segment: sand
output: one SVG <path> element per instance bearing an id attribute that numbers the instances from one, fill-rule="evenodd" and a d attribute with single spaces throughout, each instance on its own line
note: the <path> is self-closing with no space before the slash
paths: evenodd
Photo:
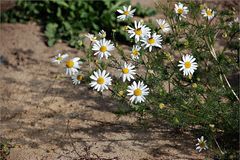
<path id="1" fill-rule="evenodd" d="M 137 116 L 133 114 L 118 116 L 113 113 L 122 107 L 107 94 L 100 95 L 92 90 L 88 85 L 84 84 L 77 86 L 72 85 L 71 79 L 62 76 L 64 72 L 62 68 L 50 63 L 50 59 L 58 49 L 69 52 L 71 56 L 85 57 L 85 53 L 69 47 L 63 43 L 58 43 L 50 48 L 45 44 L 45 40 L 40 27 L 36 24 L 31 22 L 27 24 L 1 24 L 0 29 L 0 55 L 1 59 L 0 68 L 0 96 L 1 125 L 0 136 L 2 142 L 8 142 L 15 147 L 10 150 L 9 160 L 51 160 L 60 159 L 65 160 L 77 158 L 81 156 L 85 157 L 126 160 L 178 159 L 204 159 L 204 154 L 200 154 L 195 151 L 195 147 L 196 139 L 188 133 L 176 133 L 167 124 L 163 123 L 148 122 L 144 125 L 139 124 Z"/>

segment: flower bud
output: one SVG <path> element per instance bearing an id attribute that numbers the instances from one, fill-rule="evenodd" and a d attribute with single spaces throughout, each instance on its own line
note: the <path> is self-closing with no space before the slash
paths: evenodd
<path id="1" fill-rule="evenodd" d="M 122 90 L 118 92 L 118 96 L 122 97 L 124 94 L 124 90 L 123 92 Z"/>
<path id="2" fill-rule="evenodd" d="M 193 83 L 192 86 L 193 88 L 197 88 L 198 85 L 195 83 Z"/>
<path id="3" fill-rule="evenodd" d="M 164 103 L 160 103 L 159 106 L 160 109 L 162 109 L 166 107 Z"/>

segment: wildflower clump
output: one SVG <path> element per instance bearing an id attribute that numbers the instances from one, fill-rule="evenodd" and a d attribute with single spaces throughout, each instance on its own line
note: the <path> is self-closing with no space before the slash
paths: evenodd
<path id="1" fill-rule="evenodd" d="M 118 17 L 120 24 L 123 20 L 132 22 L 128 27 L 123 26 L 124 32 L 128 37 L 129 48 L 126 50 L 122 49 L 121 45 L 116 41 L 118 37 L 114 34 L 121 28 L 113 28 L 111 33 L 107 33 L 102 31 L 97 35 L 89 34 L 85 37 L 90 38 L 91 44 L 85 48 L 87 55 L 82 65 L 86 66 L 90 66 L 90 75 L 84 75 L 89 81 L 89 85 L 95 90 L 102 92 L 109 91 L 118 100 L 124 105 L 127 105 L 135 111 L 139 113 L 152 114 L 157 119 L 163 119 L 169 122 L 173 127 L 189 129 L 193 128 L 204 133 L 204 136 L 208 138 L 209 146 L 202 135 L 199 139 L 196 148 L 199 152 L 206 149 L 210 146 L 221 148 L 217 141 L 217 137 L 229 135 L 239 135 L 239 130 L 238 126 L 239 118 L 239 99 L 236 88 L 229 82 L 228 76 L 240 69 L 237 63 L 239 51 L 239 45 L 232 45 L 238 40 L 239 30 L 236 26 L 239 22 L 234 21 L 234 13 L 228 21 L 223 21 L 225 12 L 221 11 L 216 11 L 205 6 L 192 2 L 184 4 L 179 2 L 170 6 L 159 5 L 158 8 L 166 16 L 154 20 L 152 23 L 147 23 L 142 20 L 137 21 L 132 19 L 136 10 L 130 6 L 124 6 L 116 10 L 120 15 Z M 79 59 L 75 58 L 70 60 L 66 61 L 66 73 L 71 76 L 74 75 L 73 84 L 80 84 L 81 78 L 75 78 L 80 75 L 83 77 L 79 64 Z M 223 47 L 216 48 L 221 33 L 226 33 L 232 37 L 227 39 Z M 227 146 L 226 141 L 222 141 L 223 146 Z M 107 41 L 106 37 L 113 37 Z M 55 59 L 62 56 L 58 54 Z M 214 130 L 210 127 L 214 124 Z"/>

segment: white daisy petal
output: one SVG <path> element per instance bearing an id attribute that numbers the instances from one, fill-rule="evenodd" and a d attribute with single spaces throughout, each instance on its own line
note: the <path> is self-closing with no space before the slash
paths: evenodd
<path id="1" fill-rule="evenodd" d="M 91 42 L 95 42 L 97 38 L 92 34 L 89 33 L 85 35 Z"/>
<path id="2" fill-rule="evenodd" d="M 92 88 L 98 91 L 102 91 L 101 92 L 106 89 L 107 91 L 108 87 L 106 86 L 111 85 L 111 81 L 112 81 L 111 77 L 108 77 L 109 73 L 106 72 L 106 70 L 100 71 L 102 70 L 97 70 L 99 71 L 95 71 L 92 73 L 94 74 L 89 77 L 93 80 L 92 81 L 90 84 L 91 87 L 94 87 Z"/>
<path id="3" fill-rule="evenodd" d="M 168 21 L 167 23 L 165 19 L 158 19 L 156 20 L 160 30 L 162 33 L 167 33 L 171 31 L 171 28 L 169 24 L 168 25 Z"/>
<path id="4" fill-rule="evenodd" d="M 131 81 L 131 79 L 134 79 L 133 75 L 136 74 L 134 68 L 136 67 L 130 63 L 131 64 L 128 64 L 125 62 L 121 69 L 121 74 L 120 75 L 122 78 L 124 83 L 125 82 L 127 78 L 128 81 Z"/>
<path id="5" fill-rule="evenodd" d="M 66 60 L 65 67 L 66 65 L 65 71 L 66 69 L 66 74 L 72 76 L 76 74 L 77 72 L 78 74 L 78 69 L 80 69 L 79 60 L 81 59 L 78 57 L 74 57 L 76 58 L 71 59 L 67 61 Z"/>
<path id="6" fill-rule="evenodd" d="M 213 19 L 215 15 L 215 11 L 211 10 L 213 9 L 207 8 L 205 10 L 204 8 L 201 12 L 201 15 L 202 13 L 203 17 L 207 17 L 208 21 L 209 20 Z"/>
<path id="7" fill-rule="evenodd" d="M 73 84 L 76 85 L 80 84 L 83 79 L 83 74 L 80 72 L 78 72 L 78 73 L 74 75 L 71 77 L 72 79 Z"/>
<path id="8" fill-rule="evenodd" d="M 200 137 L 202 138 L 197 138 L 198 144 L 197 142 L 196 147 L 197 145 L 196 150 L 198 150 L 198 152 L 202 152 L 200 151 L 204 150 L 208 149 L 208 147 L 206 143 L 206 139 L 205 141 L 203 136 Z"/>
<path id="9" fill-rule="evenodd" d="M 184 56 L 183 54 L 182 61 L 179 61 L 180 64 L 177 65 L 182 68 L 178 69 L 181 71 L 183 70 L 183 74 L 184 76 L 188 76 L 190 74 L 192 75 L 197 68 L 197 63 L 195 61 L 196 59 L 194 57 L 187 54 L 187 55 Z"/>
<path id="10" fill-rule="evenodd" d="M 114 50 L 114 46 L 111 42 L 109 39 L 109 41 L 104 38 L 100 40 L 95 42 L 93 45 L 93 46 L 92 50 L 97 52 L 94 53 L 94 55 L 98 55 L 99 59 L 101 59 L 105 57 L 107 60 L 108 58 L 111 54 L 110 55 L 110 51 Z"/>
<path id="11" fill-rule="evenodd" d="M 133 102 L 137 103 L 140 103 L 145 101 L 145 97 L 143 97 L 147 95 L 150 93 L 145 90 L 149 90 L 148 89 L 146 85 L 145 86 L 143 82 L 139 82 L 137 83 L 134 81 L 131 86 L 128 86 L 128 91 L 127 89 L 128 94 L 127 95 L 131 96 L 130 100 L 132 104 Z"/>
<path id="12" fill-rule="evenodd" d="M 132 18 L 135 11 L 135 9 L 131 10 L 131 5 L 127 7 L 125 6 L 123 6 L 123 10 L 118 9 L 117 12 L 121 14 L 122 15 L 117 16 L 118 19 L 123 21 L 127 19 Z"/>
<path id="13" fill-rule="evenodd" d="M 140 39 L 141 38 L 150 34 L 150 28 L 145 26 L 146 25 L 143 25 L 140 21 L 138 22 L 134 21 L 134 24 L 135 28 L 129 27 L 128 34 L 129 32 L 130 38 L 135 37 L 135 42 L 138 42 Z"/>
<path id="14" fill-rule="evenodd" d="M 58 53 L 58 55 L 56 55 L 53 59 L 52 57 L 52 62 L 58 64 L 63 63 L 61 62 L 65 61 L 68 56 L 68 54 L 64 54 Z M 62 51 L 57 51 L 60 52 Z"/>
<path id="15" fill-rule="evenodd" d="M 175 9 L 174 7 L 175 12 L 178 16 L 181 21 L 182 16 L 184 18 L 186 18 L 186 16 L 188 13 L 189 12 L 188 7 L 184 6 L 183 4 L 179 2 L 178 4 L 175 4 Z"/>
<path id="16" fill-rule="evenodd" d="M 162 39 L 161 35 L 157 35 L 156 33 L 152 33 L 154 34 L 143 37 L 142 41 L 141 39 L 142 45 L 143 46 L 146 48 L 149 48 L 149 52 L 153 51 L 152 50 L 152 47 L 157 47 L 161 48 L 162 47 L 161 45 Z"/>

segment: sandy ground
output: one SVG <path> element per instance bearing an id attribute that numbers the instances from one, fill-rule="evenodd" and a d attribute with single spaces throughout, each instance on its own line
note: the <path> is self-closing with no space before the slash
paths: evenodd
<path id="1" fill-rule="evenodd" d="M 86 85 L 74 86 L 69 79 L 63 78 L 57 78 L 62 69 L 50 63 L 50 59 L 56 50 L 60 49 L 70 52 L 72 56 L 78 56 L 83 57 L 84 53 L 68 47 L 66 44 L 60 43 L 50 48 L 45 45 L 43 36 L 39 26 L 33 23 L 27 24 L 1 24 L 0 29 L 0 54 L 1 58 L 0 69 L 0 93 L 1 127 L 0 134 L 1 140 L 7 140 L 16 147 L 11 149 L 9 160 L 33 160 L 42 159 L 47 160 L 62 159 L 73 159 L 81 155 L 89 156 L 93 157 L 112 158 L 116 157 L 121 160 L 182 159 L 204 159 L 204 154 L 198 154 L 195 150 L 195 138 L 187 134 L 177 134 L 164 123 L 160 124 L 152 123 L 146 127 L 139 124 L 135 115 L 117 116 L 113 112 L 118 110 L 119 105 L 106 95 L 101 96 L 95 92 Z"/>
<path id="2" fill-rule="evenodd" d="M 54 54 L 56 50 L 64 50 L 71 53 L 71 56 L 85 57 L 85 54 L 69 47 L 65 44 L 59 43 L 50 48 L 45 45 L 44 38 L 39 26 L 33 23 L 27 24 L 1 24 L 0 29 L 0 93 L 0 110 L 1 116 L 0 137 L 0 141 L 8 141 L 16 147 L 11 149 L 8 160 L 52 160 L 59 159 L 64 160 L 79 159 L 79 155 L 87 157 L 96 157 L 124 160 L 144 160 L 177 159 L 205 159 L 204 153 L 199 154 L 195 150 L 196 138 L 187 133 L 181 134 L 175 133 L 169 126 L 163 123 L 150 123 L 145 126 L 139 124 L 136 115 L 117 116 L 113 113 L 118 110 L 120 106 L 112 99 L 106 95 L 101 96 L 95 92 L 86 85 L 74 86 L 69 79 L 61 78 L 62 69 L 50 63 L 50 59 Z M 155 1 L 141 0 L 132 0 L 133 5 L 140 1 L 144 6 L 153 7 Z"/>

